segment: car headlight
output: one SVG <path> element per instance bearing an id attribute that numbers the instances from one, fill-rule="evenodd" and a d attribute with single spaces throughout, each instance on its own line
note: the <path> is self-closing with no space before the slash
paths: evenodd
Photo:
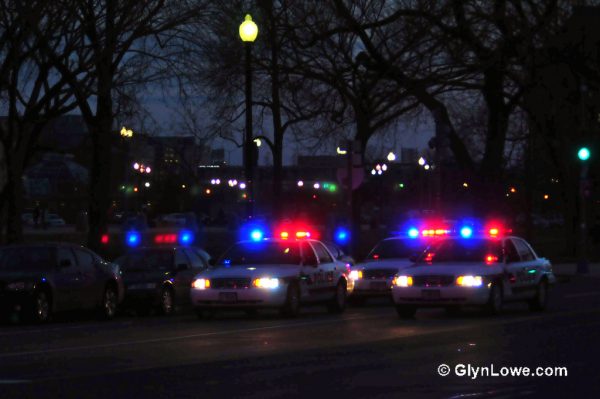
<path id="1" fill-rule="evenodd" d="M 363 277 L 363 272 L 360 270 L 352 270 L 349 275 L 350 279 L 356 280 L 364 278 Z"/>
<path id="2" fill-rule="evenodd" d="M 396 276 L 393 281 L 393 284 L 400 287 L 409 287 L 413 285 L 413 280 L 412 276 L 408 276 L 403 275 L 399 276 Z"/>
<path id="3" fill-rule="evenodd" d="M 206 289 L 210 288 L 210 279 L 200 278 L 195 280 L 194 280 L 192 284 L 192 287 L 196 289 Z"/>
<path id="4" fill-rule="evenodd" d="M 30 290 L 34 288 L 34 283 L 32 282 L 14 282 L 6 285 L 6 289 L 12 291 L 17 291 Z"/>
<path id="5" fill-rule="evenodd" d="M 457 277 L 456 282 L 457 285 L 465 287 L 479 287 L 483 285 L 483 278 L 480 276 L 464 275 L 466 276 L 461 276 Z"/>
<path id="6" fill-rule="evenodd" d="M 269 288 L 273 289 L 278 288 L 279 284 L 279 280 L 276 278 L 258 278 L 253 280 L 252 284 L 254 287 L 261 288 Z"/>

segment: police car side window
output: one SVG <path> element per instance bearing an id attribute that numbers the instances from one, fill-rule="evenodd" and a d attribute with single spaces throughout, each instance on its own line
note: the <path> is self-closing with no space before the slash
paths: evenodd
<path id="1" fill-rule="evenodd" d="M 322 244 L 319 242 L 313 242 L 311 243 L 314 248 L 320 263 L 332 263 L 333 261 L 332 257 Z"/>
<path id="2" fill-rule="evenodd" d="M 196 269 L 200 269 L 206 267 L 206 266 L 200 257 L 192 250 L 185 250 L 185 252 L 189 258 L 190 259 L 192 268 Z"/>
<path id="3" fill-rule="evenodd" d="M 318 264 L 317 258 L 313 249 L 308 243 L 309 242 L 301 242 L 302 255 L 304 263 L 304 265 L 311 266 L 317 266 Z"/>
<path id="4" fill-rule="evenodd" d="M 530 261 L 535 260 L 535 256 L 534 255 L 528 246 L 524 241 L 520 239 L 516 239 L 515 242 L 516 247 L 518 252 L 520 256 L 523 261 Z"/>
<path id="5" fill-rule="evenodd" d="M 73 270 L 76 266 L 76 261 L 72 251 L 68 248 L 58 248 L 57 255 L 58 253 L 58 264 L 61 266 L 69 268 L 69 270 Z"/>
<path id="6" fill-rule="evenodd" d="M 176 267 L 179 267 L 180 264 L 184 264 L 189 268 L 190 261 L 189 260 L 186 255 L 181 251 L 183 250 L 176 250 L 175 253 L 175 263 Z"/>
<path id="7" fill-rule="evenodd" d="M 75 248 L 77 249 L 74 249 L 78 264 L 80 269 L 84 270 L 85 271 L 89 271 L 94 269 L 94 260 L 93 256 L 89 252 L 79 249 Z"/>
<path id="8" fill-rule="evenodd" d="M 505 242 L 505 252 L 506 260 L 508 263 L 519 262 L 521 261 L 520 257 L 514 244 L 511 239 L 507 239 Z"/>

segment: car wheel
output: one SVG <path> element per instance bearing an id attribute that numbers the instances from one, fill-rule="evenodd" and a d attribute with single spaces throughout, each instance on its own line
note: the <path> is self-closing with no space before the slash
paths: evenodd
<path id="1" fill-rule="evenodd" d="M 101 315 L 104 319 L 108 320 L 114 318 L 116 314 L 118 302 L 118 295 L 116 289 L 110 286 L 108 286 L 105 290 L 102 301 Z"/>
<path id="2" fill-rule="evenodd" d="M 410 305 L 396 305 L 396 310 L 399 317 L 399 318 L 404 319 L 410 319 L 414 318 L 417 310 L 418 309 L 414 306 Z"/>
<path id="3" fill-rule="evenodd" d="M 542 280 L 538 285 L 536 289 L 536 293 L 535 297 L 528 302 L 531 311 L 543 311 L 547 308 L 548 294 L 548 284 L 546 280 Z"/>
<path id="4" fill-rule="evenodd" d="M 484 310 L 486 314 L 491 315 L 495 315 L 501 312 L 503 305 L 503 299 L 502 286 L 498 283 L 493 283 L 491 287 L 490 294 L 488 302 L 485 306 Z"/>
<path id="5" fill-rule="evenodd" d="M 331 313 L 341 313 L 345 310 L 347 294 L 346 285 L 343 281 L 339 281 L 336 287 L 335 294 L 333 298 L 328 306 L 328 311 Z"/>
<path id="6" fill-rule="evenodd" d="M 160 310 L 159 308 L 161 314 L 167 316 L 172 315 L 175 311 L 174 298 L 174 294 L 171 288 L 166 287 L 161 290 L 160 305 Z"/>
<path id="7" fill-rule="evenodd" d="M 47 293 L 43 291 L 39 291 L 35 293 L 33 301 L 33 308 L 31 314 L 31 320 L 35 323 L 44 323 L 48 322 L 51 318 L 51 305 L 50 300 Z"/>
<path id="8" fill-rule="evenodd" d="M 285 304 L 281 310 L 281 312 L 284 316 L 291 317 L 295 317 L 299 314 L 300 310 L 300 294 L 299 289 L 297 284 L 291 283 L 288 288 L 287 293 L 286 300 Z"/>

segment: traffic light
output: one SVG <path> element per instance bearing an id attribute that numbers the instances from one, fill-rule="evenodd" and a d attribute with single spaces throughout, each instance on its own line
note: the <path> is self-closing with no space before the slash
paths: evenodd
<path id="1" fill-rule="evenodd" d="M 591 154 L 591 153 L 588 147 L 582 146 L 584 147 L 580 147 L 577 154 L 580 161 L 586 161 L 590 158 Z"/>

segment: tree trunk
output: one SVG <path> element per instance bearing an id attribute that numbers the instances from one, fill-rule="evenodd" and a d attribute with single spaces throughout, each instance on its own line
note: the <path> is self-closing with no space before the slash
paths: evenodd
<path id="1" fill-rule="evenodd" d="M 101 236 L 106 232 L 108 223 L 107 214 L 110 206 L 111 180 L 111 150 L 113 146 L 112 123 L 113 121 L 111 92 L 110 87 L 97 97 L 97 112 L 92 125 L 88 125 L 91 134 L 93 146 L 92 161 L 90 177 L 89 227 L 88 238 L 88 246 L 93 249 L 99 250 Z"/>

